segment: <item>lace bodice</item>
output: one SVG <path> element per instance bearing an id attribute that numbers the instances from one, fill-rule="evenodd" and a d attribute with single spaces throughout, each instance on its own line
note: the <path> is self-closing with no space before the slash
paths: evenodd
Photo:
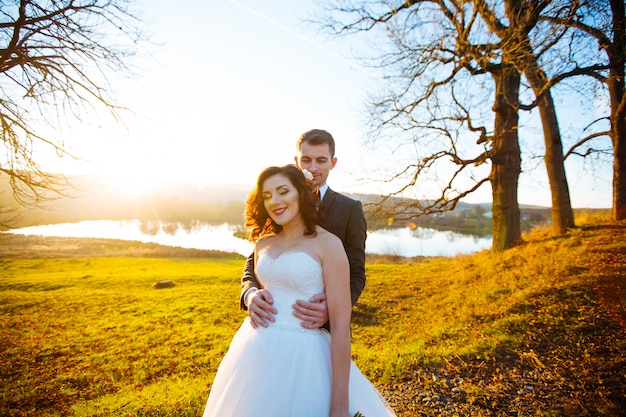
<path id="1" fill-rule="evenodd" d="M 269 290 L 274 300 L 274 306 L 277 310 L 276 320 L 273 325 L 286 329 L 301 331 L 305 330 L 300 326 L 300 320 L 292 315 L 292 305 L 297 299 L 308 300 L 311 296 L 324 292 L 321 263 L 304 251 L 287 251 L 275 258 L 265 253 L 260 254 L 257 264 L 257 274 L 264 288 Z"/>

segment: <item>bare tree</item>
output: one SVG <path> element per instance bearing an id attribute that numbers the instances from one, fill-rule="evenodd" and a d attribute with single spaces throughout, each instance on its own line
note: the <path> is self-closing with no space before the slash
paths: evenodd
<path id="1" fill-rule="evenodd" d="M 342 2 L 334 8 L 335 13 L 358 16 L 350 23 L 330 22 L 338 33 L 354 30 L 368 31 L 377 26 L 384 26 L 386 34 L 392 39 L 395 53 L 384 54 L 381 60 L 383 69 L 397 71 L 396 88 L 371 103 L 375 134 L 390 128 L 400 132 L 413 131 L 412 141 L 425 156 L 417 156 L 417 162 L 401 169 L 401 175 L 410 180 L 394 194 L 399 194 L 427 179 L 430 170 L 446 162 L 453 167 L 447 171 L 449 181 L 444 181 L 439 198 L 417 201 L 412 205 L 395 205 L 396 213 L 418 211 L 424 214 L 453 209 L 459 201 L 489 181 L 492 187 L 493 211 L 493 250 L 502 251 L 521 242 L 520 212 L 517 197 L 518 181 L 521 170 L 521 154 L 518 137 L 520 72 L 513 59 L 517 53 L 519 23 L 513 15 L 507 31 L 498 38 L 489 31 L 476 8 L 471 3 L 408 1 L 393 7 L 385 6 L 387 2 L 361 4 L 358 8 Z M 485 162 L 492 163 L 488 175 L 474 170 Z M 459 180 L 462 176 L 472 179 L 461 188 Z M 469 136 L 474 136 L 476 146 L 470 147 Z M 491 96 L 491 107 L 485 105 Z M 491 129 L 484 126 L 491 123 Z"/>
<path id="2" fill-rule="evenodd" d="M 616 221 L 626 219 L 626 94 L 625 89 L 626 59 L 626 20 L 624 0 L 588 0 L 580 2 L 580 6 L 572 16 L 548 15 L 543 17 L 547 22 L 576 30 L 572 36 L 578 36 L 589 45 L 595 45 L 589 49 L 593 54 L 577 54 L 573 50 L 568 56 L 574 67 L 553 78 L 550 83 L 555 84 L 569 77 L 584 75 L 599 82 L 607 88 L 610 102 L 609 129 L 605 131 L 595 132 L 579 140 L 565 155 L 574 154 L 575 149 L 595 138 L 605 135 L 611 136 L 613 148 L 613 216 Z"/>
<path id="3" fill-rule="evenodd" d="M 613 143 L 614 156 L 613 183 L 613 214 L 615 220 L 626 220 L 626 87 L 626 18 L 624 0 L 610 0 L 612 14 L 612 32 L 613 36 L 610 43 L 602 42 L 602 46 L 606 44 L 606 53 L 608 57 L 610 66 L 610 74 L 606 81 L 609 91 L 611 106 L 611 135 Z"/>
<path id="4" fill-rule="evenodd" d="M 490 162 L 492 167 L 488 180 L 492 186 L 494 226 L 494 250 L 510 247 L 520 241 L 517 196 L 517 182 L 520 172 L 520 153 L 518 137 L 518 111 L 538 108 L 544 132 L 545 152 L 544 160 L 552 194 L 553 233 L 560 234 L 575 225 L 564 163 L 565 156 L 551 89 L 568 77 L 584 73 L 585 68 L 571 69 L 571 56 L 582 53 L 593 56 L 589 42 L 585 45 L 573 37 L 571 28 L 581 26 L 580 14 L 589 9 L 587 3 L 603 3 L 592 0 L 587 2 L 518 0 L 457 2 L 412 0 L 398 3 L 395 7 L 386 2 L 357 2 L 335 1 L 329 10 L 337 17 L 328 24 L 338 33 L 367 32 L 383 26 L 386 36 L 392 39 L 392 53 L 385 52 L 377 58 L 383 70 L 400 74 L 397 78 L 387 78 L 398 86 L 395 92 L 383 94 L 371 102 L 374 138 L 391 127 L 401 132 L 413 132 L 411 141 L 418 146 L 435 150 L 429 156 L 418 156 L 416 164 L 407 164 L 392 180 L 402 178 L 410 180 L 394 194 L 399 194 L 419 185 L 419 180 L 442 159 L 447 159 L 457 166 L 442 190 L 440 197 L 413 204 L 386 204 L 411 215 L 416 210 L 424 214 L 453 209 L 460 199 L 475 191 L 486 180 L 469 174 L 476 181 L 474 186 L 460 190 L 454 183 L 463 175 L 468 176 L 468 167 L 477 163 Z M 470 157 L 463 157 L 459 152 L 459 143 L 450 138 L 447 149 L 432 148 L 435 142 L 424 132 L 433 131 L 443 137 L 452 137 L 449 124 L 442 126 L 441 120 L 457 122 L 473 132 L 481 132 L 477 143 L 486 145 L 485 151 Z M 493 130 L 485 129 L 488 119 L 476 117 L 475 103 L 454 95 L 461 85 L 468 92 L 470 83 L 462 84 L 463 74 L 470 74 L 474 78 L 490 74 L 493 82 L 493 87 L 482 81 L 474 84 L 473 93 L 481 89 L 493 92 Z M 520 103 L 520 75 L 524 75 L 536 100 L 528 105 Z M 585 69 L 595 71 L 610 68 L 602 65 L 591 65 Z M 446 101 L 445 94 L 454 99 L 456 111 Z M 611 65 L 623 69 L 623 42 L 622 47 L 621 65 Z M 560 59 L 557 64 L 550 62 L 557 54 Z M 581 50 L 572 52 L 575 44 Z M 554 75 L 547 76 L 546 68 Z M 455 137 L 468 137 L 457 133 Z"/>
<path id="5" fill-rule="evenodd" d="M 128 60 L 137 50 L 138 43 L 145 39 L 131 0 L 9 0 L 0 2 L 0 122 L 1 130 L 0 177 L 9 178 L 15 199 L 21 205 L 37 205 L 63 192 L 66 182 L 63 176 L 48 172 L 38 158 L 37 149 L 47 148 L 60 157 L 73 157 L 58 132 L 58 127 L 71 120 L 86 121 L 98 116 L 103 110 L 118 120 L 122 108 L 117 105 L 110 94 L 109 76 L 132 73 Z"/>
<path id="6" fill-rule="evenodd" d="M 545 151 L 544 159 L 550 185 L 552 200 L 552 226 L 554 234 L 563 234 L 575 224 L 564 163 L 563 146 L 550 84 L 548 77 L 538 61 L 545 52 L 554 49 L 566 31 L 560 27 L 552 28 L 545 33 L 531 35 L 531 31 L 539 32 L 537 28 L 542 14 L 550 5 L 561 12 L 565 11 L 576 10 L 576 6 L 564 7 L 557 2 L 545 1 L 525 1 L 505 0 L 504 17 L 511 22 L 515 22 L 516 26 L 505 25 L 502 18 L 498 17 L 493 6 L 489 6 L 485 0 L 474 0 L 477 7 L 490 30 L 501 38 L 504 43 L 511 44 L 507 61 L 523 72 L 537 99 L 532 105 L 520 106 L 527 111 L 537 106 L 540 114 L 544 133 Z M 511 30 L 516 32 L 518 36 L 511 36 Z M 531 36 L 536 44 L 531 43 Z"/>

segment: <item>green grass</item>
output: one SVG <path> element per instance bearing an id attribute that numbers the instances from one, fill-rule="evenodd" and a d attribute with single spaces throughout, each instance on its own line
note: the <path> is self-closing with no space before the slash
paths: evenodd
<path id="1" fill-rule="evenodd" d="M 242 260 L 183 260 L 114 258 L 65 259 L 3 260 L 0 299 L 2 342 L 2 366 L 5 370 L 0 387 L 0 415 L 32 415 L 47 416 L 66 415 L 89 416 L 103 413 L 113 415 L 171 415 L 174 409 L 177 415 L 196 415 L 206 399 L 207 391 L 220 360 L 242 318 L 237 304 Z M 176 284 L 175 288 L 155 289 L 154 284 L 161 279 L 172 279 Z"/>
<path id="2" fill-rule="evenodd" d="M 238 309 L 239 281 L 244 262 L 240 259 L 170 259 L 109 257 L 93 258 L 0 259 L 0 416 L 201 416 L 215 371 L 245 313 Z M 602 305 L 604 293 L 618 309 L 626 305 L 626 289 L 609 281 L 626 275 L 626 226 L 580 228 L 555 239 L 541 229 L 526 237 L 527 244 L 498 255 L 486 251 L 469 256 L 428 260 L 420 263 L 368 263 L 366 288 L 353 313 L 353 356 L 363 373 L 378 385 L 394 385 L 406 380 L 417 367 L 460 357 L 491 358 L 503 346 L 529 361 L 546 361 L 528 347 L 533 339 L 561 328 L 567 334 L 586 335 L 595 324 L 584 312 Z M 486 395 L 484 389 L 467 381 L 464 387 L 470 401 L 477 401 Z M 174 280 L 175 288 L 154 289 L 155 282 L 165 279 Z M 576 340 L 564 341 L 562 349 L 576 348 Z M 618 337 L 615 343 L 626 354 L 626 342 Z M 612 289 L 605 293 L 597 289 L 603 286 Z"/>

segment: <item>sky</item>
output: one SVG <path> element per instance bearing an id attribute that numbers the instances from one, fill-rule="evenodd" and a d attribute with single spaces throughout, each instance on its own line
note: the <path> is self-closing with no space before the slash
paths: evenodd
<path id="1" fill-rule="evenodd" d="M 337 143 L 338 162 L 329 179 L 329 185 L 339 191 L 380 193 L 385 191 L 371 183 L 358 180 L 382 165 L 389 167 L 397 163 L 385 149 L 373 150 L 363 143 L 366 93 L 380 84 L 380 80 L 370 71 L 356 65 L 350 54 L 350 38 L 330 39 L 304 20 L 319 9 L 313 0 L 243 0 L 179 1 L 145 0 L 143 13 L 146 26 L 152 33 L 152 45 L 134 63 L 138 69 L 134 77 L 115 84 L 115 98 L 134 112 L 124 116 L 124 126 L 103 122 L 95 126 L 75 127 L 67 141 L 72 152 L 84 160 L 79 164 L 63 160 L 64 170 L 111 176 L 120 186 L 136 192 L 147 191 L 160 181 L 178 181 L 198 184 L 252 184 L 263 167 L 293 163 L 296 140 L 302 132 L 321 127 L 332 133 Z M 611 207 L 610 171 L 591 176 L 576 168 L 568 169 L 573 207 Z M 522 204 L 550 206 L 549 186 L 540 165 L 536 170 L 521 175 L 518 201 Z M 464 201 L 478 203 L 491 201 L 491 187 L 483 186 L 480 191 Z"/>

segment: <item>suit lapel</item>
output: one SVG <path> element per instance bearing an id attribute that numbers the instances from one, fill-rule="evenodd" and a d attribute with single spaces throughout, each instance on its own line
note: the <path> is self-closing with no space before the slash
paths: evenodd
<path id="1" fill-rule="evenodd" d="M 326 191 L 322 200 L 325 209 L 328 210 L 332 206 L 335 201 L 336 197 L 336 193 L 332 190 L 329 187 Z"/>

